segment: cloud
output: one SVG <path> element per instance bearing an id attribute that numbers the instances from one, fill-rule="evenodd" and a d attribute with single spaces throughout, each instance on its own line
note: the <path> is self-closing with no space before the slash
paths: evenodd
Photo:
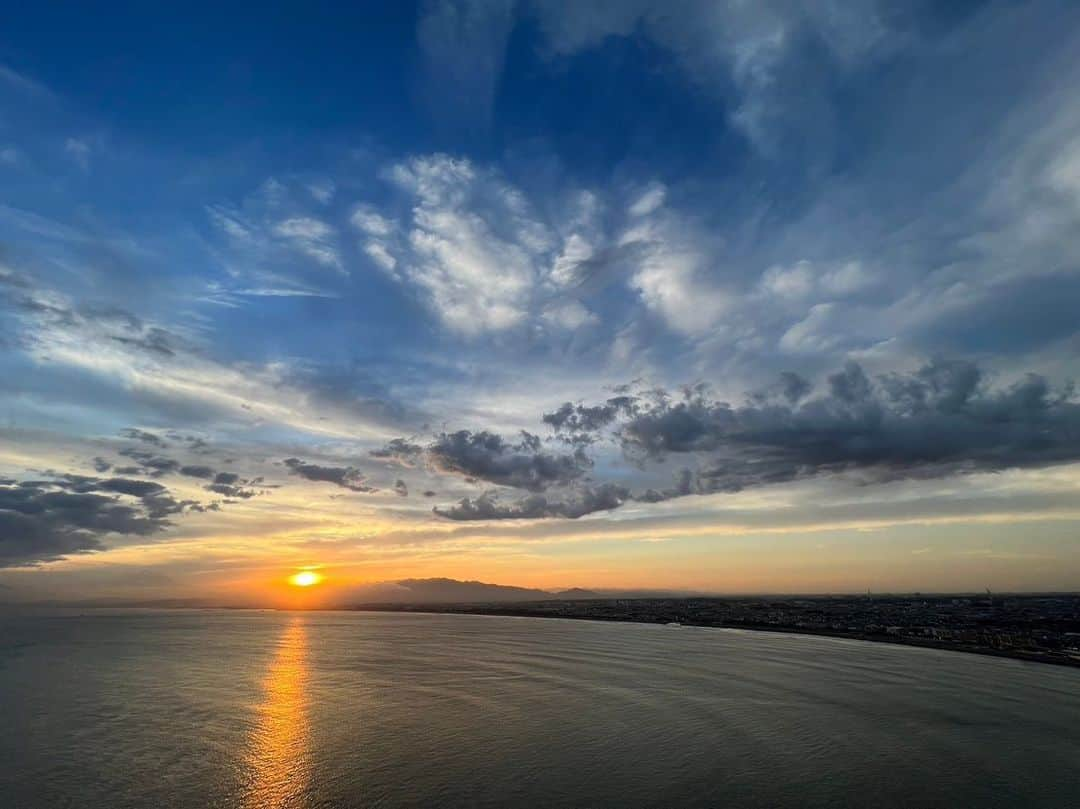
<path id="1" fill-rule="evenodd" d="M 126 428 L 119 433 L 123 436 L 135 440 L 153 445 L 157 447 L 164 448 L 168 446 L 164 440 L 155 433 L 137 428 Z"/>
<path id="2" fill-rule="evenodd" d="M 178 461 L 146 451 L 132 448 L 128 448 L 118 451 L 120 455 L 139 462 L 139 473 L 158 477 L 178 471 L 181 465 Z"/>
<path id="3" fill-rule="evenodd" d="M 371 456 L 378 459 L 393 460 L 406 467 L 413 466 L 422 455 L 424 451 L 424 447 L 405 438 L 394 438 L 382 447 L 370 452 Z"/>
<path id="4" fill-rule="evenodd" d="M 161 532 L 172 525 L 170 517 L 189 509 L 202 510 L 198 502 L 175 499 L 165 487 L 153 482 L 119 478 L 99 478 L 66 474 L 53 480 L 0 481 L 0 567 L 34 565 L 78 554 L 106 550 L 105 539 L 112 535 L 148 537 Z"/>
<path id="5" fill-rule="evenodd" d="M 532 323 L 558 332 L 572 330 L 594 321 L 591 311 L 576 295 L 573 268 L 592 252 L 582 246 L 582 200 L 562 207 L 567 218 L 554 221 L 540 214 L 526 194 L 491 168 L 480 168 L 469 160 L 435 153 L 396 163 L 385 175 L 410 204 L 410 217 L 398 227 L 366 205 L 358 209 L 352 221 L 365 235 L 363 250 L 383 270 L 414 291 L 448 330 L 468 338 L 522 329 Z M 566 245 L 579 245 L 567 256 Z"/>
<path id="6" fill-rule="evenodd" d="M 345 273 L 341 257 L 335 245 L 335 230 L 328 224 L 312 217 L 294 217 L 278 222 L 272 229 L 273 234 L 319 264 Z"/>
<path id="7" fill-rule="evenodd" d="M 391 245 L 382 245 L 394 255 L 397 277 L 414 285 L 440 318 L 451 329 L 466 335 L 510 329 L 524 321 L 537 271 L 534 253 L 548 238 L 543 226 L 528 218 L 523 197 L 500 180 L 477 171 L 470 161 L 435 155 L 396 165 L 390 174 L 395 184 L 415 198 L 410 227 L 401 254 L 395 255 Z M 487 210 L 476 207 L 481 202 Z"/>
<path id="8" fill-rule="evenodd" d="M 308 184 L 270 178 L 236 204 L 207 205 L 206 214 L 221 240 L 214 250 L 215 258 L 226 270 L 226 278 L 213 280 L 208 286 L 208 301 L 222 305 L 239 305 L 234 296 L 336 297 L 338 292 L 322 288 L 336 278 L 348 276 L 348 272 L 337 229 L 332 219 L 335 210 L 314 196 Z M 335 270 L 335 275 L 327 276 L 326 269 Z"/>
<path id="9" fill-rule="evenodd" d="M 741 407 L 713 398 L 707 385 L 693 385 L 673 394 L 660 389 L 614 398 L 595 406 L 567 403 L 542 418 L 562 438 L 578 447 L 573 455 L 546 456 L 535 436 L 514 447 L 490 433 L 446 433 L 427 451 L 436 468 L 506 487 L 541 493 L 554 486 L 565 493 L 557 497 L 533 496 L 504 504 L 495 491 L 435 511 L 453 520 L 521 519 L 551 517 L 574 518 L 629 502 L 654 503 L 690 495 L 730 492 L 824 475 L 847 474 L 866 485 L 904 479 L 930 479 L 1080 461 L 1080 405 L 1071 386 L 1055 391 L 1044 378 L 1031 374 L 1010 386 L 992 387 L 976 364 L 960 360 L 935 359 L 910 373 L 894 372 L 871 377 L 854 361 L 827 377 L 825 391 L 814 396 L 810 382 L 794 372 L 784 373 L 776 384 L 752 394 Z M 670 487 L 629 489 L 630 478 L 573 488 L 594 463 L 584 449 L 614 443 L 645 480 L 672 457 L 689 460 Z"/>
<path id="10" fill-rule="evenodd" d="M 879 0 L 852 0 L 846 3 L 793 3 L 782 0 L 763 0 L 753 3 L 698 0 L 679 4 L 678 13 L 659 0 L 626 0 L 617 3 L 567 5 L 556 0 L 532 0 L 522 6 L 539 24 L 552 57 L 562 57 L 595 48 L 611 37 L 641 37 L 670 54 L 691 83 L 715 95 L 730 110 L 729 122 L 763 153 L 774 156 L 813 158 L 813 152 L 831 144 L 837 114 L 828 95 L 838 78 L 888 58 L 902 39 L 914 32 L 900 27 L 906 19 L 881 11 Z M 803 125 L 801 145 L 794 130 Z"/>
<path id="11" fill-rule="evenodd" d="M 1069 389 L 1053 392 L 1045 379 L 1035 375 L 1004 389 L 989 389 L 978 367 L 969 362 L 936 360 L 909 374 L 892 373 L 872 379 L 853 361 L 827 378 L 827 392 L 821 396 L 737 407 L 710 398 L 706 389 L 690 388 L 680 397 L 641 405 L 639 411 L 618 427 L 617 440 L 629 457 L 654 461 L 670 455 L 701 454 L 707 461 L 697 473 L 700 489 L 732 491 L 764 483 L 843 471 L 857 471 L 870 481 L 910 477 L 942 477 L 957 473 L 1043 466 L 1080 459 L 1080 408 Z M 805 387 L 798 383 L 796 392 L 805 396 Z"/>
<path id="12" fill-rule="evenodd" d="M 589 406 L 567 402 L 553 412 L 544 414 L 541 421 L 553 428 L 559 435 L 572 444 L 584 444 L 591 443 L 595 434 L 612 423 L 621 413 L 629 415 L 636 409 L 636 398 L 629 396 L 616 396 L 609 399 L 601 405 Z"/>
<path id="13" fill-rule="evenodd" d="M 448 507 L 436 507 L 433 512 L 452 521 L 483 521 L 492 520 L 561 518 L 576 519 L 591 513 L 615 509 L 631 498 L 628 488 L 612 483 L 606 483 L 596 487 L 585 487 L 565 500 L 555 500 L 541 494 L 531 495 L 509 504 L 502 504 L 494 493 L 486 493 L 474 499 L 464 498 L 458 504 Z"/>
<path id="14" fill-rule="evenodd" d="M 180 474 L 190 477 L 204 479 L 209 479 L 215 476 L 215 472 L 211 467 L 199 465 L 186 465 L 179 468 Z"/>
<path id="15" fill-rule="evenodd" d="M 426 456 L 429 463 L 436 470 L 499 485 L 541 493 L 551 485 L 564 485 L 583 476 L 591 466 L 589 459 L 580 451 L 572 453 L 550 453 L 541 449 L 539 439 L 534 435 L 523 433 L 520 442 L 512 444 L 499 435 L 486 431 L 475 432 L 462 430 L 452 433 L 442 433 L 427 447 Z"/>
<path id="16" fill-rule="evenodd" d="M 378 490 L 374 487 L 367 485 L 365 476 L 357 469 L 353 467 L 338 467 L 322 466 L 304 462 L 296 458 L 288 458 L 283 461 L 290 473 L 312 481 L 333 483 L 338 486 L 357 492 L 370 493 Z"/>
<path id="17" fill-rule="evenodd" d="M 384 238 L 393 234 L 396 229 L 396 224 L 379 213 L 376 209 L 369 205 L 358 205 L 350 216 L 350 222 L 354 228 L 366 236 L 378 238 Z"/>
<path id="18" fill-rule="evenodd" d="M 25 95 L 47 100 L 55 100 L 53 92 L 45 85 L 5 65 L 0 65 L 0 81 Z"/>

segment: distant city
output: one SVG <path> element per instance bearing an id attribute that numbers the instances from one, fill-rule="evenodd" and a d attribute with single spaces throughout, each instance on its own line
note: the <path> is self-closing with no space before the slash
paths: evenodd
<path id="1" fill-rule="evenodd" d="M 388 611 L 461 613 L 640 622 L 663 624 L 736 628 L 824 635 L 963 651 L 1080 667 L 1080 594 L 997 594 L 986 593 L 979 595 L 881 595 L 654 598 L 561 598 L 524 602 L 491 601 L 468 603 L 375 603 L 354 605 L 354 609 Z"/>

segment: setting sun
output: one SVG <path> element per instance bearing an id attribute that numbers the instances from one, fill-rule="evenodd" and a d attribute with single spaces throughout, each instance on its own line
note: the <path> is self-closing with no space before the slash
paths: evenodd
<path id="1" fill-rule="evenodd" d="M 309 587 L 317 584 L 321 582 L 323 577 L 319 574 L 309 570 L 304 570 L 293 575 L 288 579 L 292 585 L 300 587 Z"/>

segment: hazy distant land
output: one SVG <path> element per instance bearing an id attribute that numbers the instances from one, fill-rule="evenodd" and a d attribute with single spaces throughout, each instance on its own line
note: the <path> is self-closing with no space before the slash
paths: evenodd
<path id="1" fill-rule="evenodd" d="M 531 592 L 543 594 L 532 600 L 523 600 L 526 589 L 438 579 L 430 587 L 418 587 L 413 581 L 417 592 L 484 592 L 494 597 L 470 600 L 442 598 L 412 601 L 356 603 L 350 608 L 361 610 L 481 614 L 638 622 L 751 629 L 833 636 L 978 653 L 1080 667 L 1080 594 L 960 594 L 764 596 L 729 597 L 613 595 L 584 590 L 563 593 Z"/>

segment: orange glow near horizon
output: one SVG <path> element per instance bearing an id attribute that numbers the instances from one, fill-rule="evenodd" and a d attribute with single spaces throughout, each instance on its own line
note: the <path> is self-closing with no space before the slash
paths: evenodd
<path id="1" fill-rule="evenodd" d="M 289 583 L 294 586 L 306 588 L 316 585 L 323 581 L 324 577 L 316 572 L 309 570 L 302 570 L 289 577 Z"/>

